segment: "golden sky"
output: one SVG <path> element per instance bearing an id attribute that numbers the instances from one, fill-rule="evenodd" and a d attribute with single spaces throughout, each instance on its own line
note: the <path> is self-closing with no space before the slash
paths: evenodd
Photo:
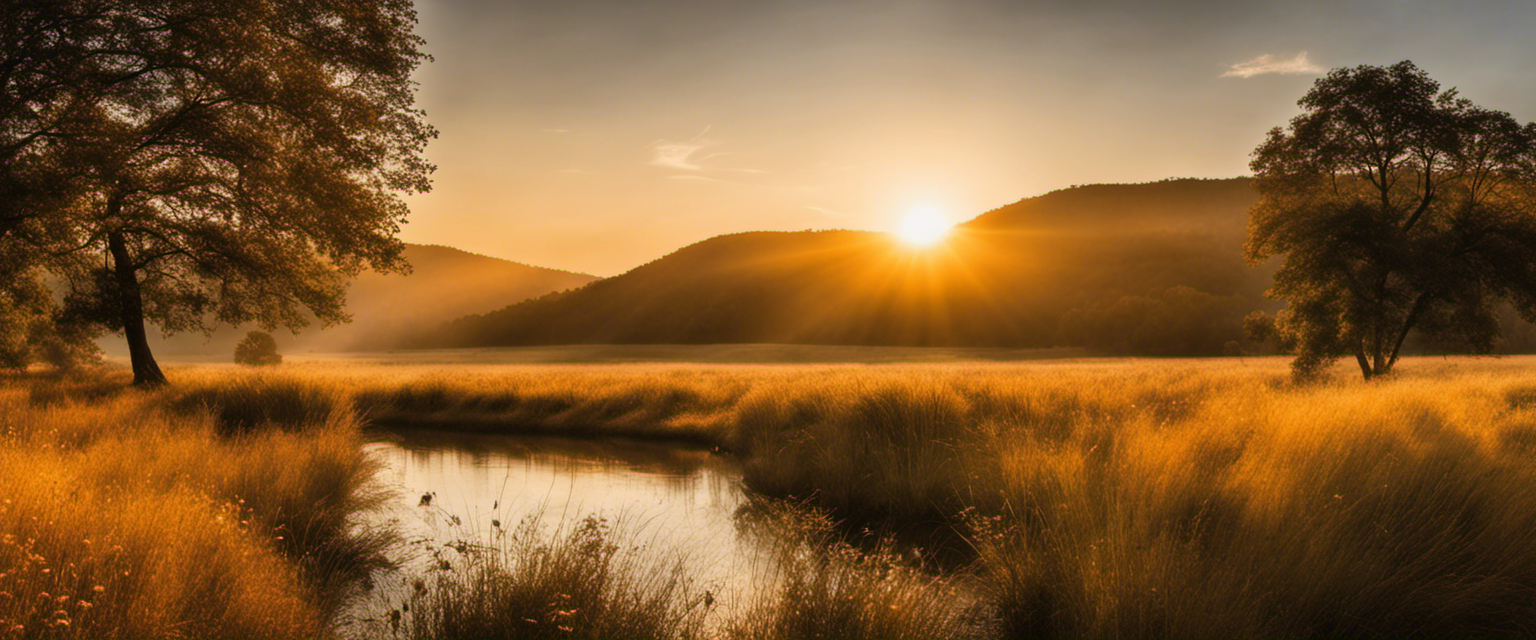
<path id="1" fill-rule="evenodd" d="M 441 133 L 427 153 L 438 166 L 433 193 L 412 198 L 406 241 L 441 244 L 542 266 L 613 275 L 710 236 L 741 231 L 840 228 L 894 230 L 912 209 L 937 210 L 956 223 L 1008 202 L 1074 184 L 1243 175 L 1250 152 L 1268 128 L 1285 123 L 1313 79 L 1330 67 L 1410 60 L 1480 104 L 1536 119 L 1535 3 L 1491 0 L 1466 4 L 1384 0 L 1351 3 L 1109 2 L 889 1 L 884 2 L 547 0 L 420 0 L 420 32 L 436 60 L 420 70 L 420 104 Z"/>

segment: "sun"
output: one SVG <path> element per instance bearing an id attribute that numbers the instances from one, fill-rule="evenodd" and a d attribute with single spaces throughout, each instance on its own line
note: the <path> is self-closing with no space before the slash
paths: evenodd
<path id="1" fill-rule="evenodd" d="M 918 206 L 909 209 L 896 233 L 901 242 L 911 247 L 929 247 L 939 244 L 947 237 L 952 226 L 941 212 L 935 208 L 927 206 Z"/>

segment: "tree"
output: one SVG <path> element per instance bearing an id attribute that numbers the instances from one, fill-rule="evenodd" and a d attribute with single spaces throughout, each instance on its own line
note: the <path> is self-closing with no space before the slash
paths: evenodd
<path id="1" fill-rule="evenodd" d="M 343 321 L 344 279 L 366 268 L 405 271 L 397 231 L 408 213 L 400 195 L 428 190 L 431 167 L 420 154 L 434 132 L 415 107 L 411 73 L 423 60 L 411 0 L 7 0 L 5 10 L 12 20 L 51 30 L 46 38 L 7 37 L 0 41 L 0 96 L 41 92 L 49 98 L 0 102 L 0 128 L 12 160 L 0 153 L 0 185 L 27 195 L 0 217 L 0 242 L 30 245 L 65 284 L 68 312 L 125 334 L 137 385 L 165 382 L 147 343 L 146 319 L 171 332 L 250 322 L 268 329 Z M 7 76 L 6 68 L 29 69 L 43 70 Z"/>
<path id="2" fill-rule="evenodd" d="M 1460 341 L 1477 352 L 1491 351 L 1500 335 L 1493 303 L 1506 299 L 1528 320 L 1536 321 L 1536 162 L 1536 124 L 1521 125 L 1509 114 L 1479 107 L 1438 84 L 1409 61 L 1386 67 L 1362 66 L 1332 70 L 1298 102 L 1304 111 L 1285 128 L 1272 129 L 1251 160 L 1260 199 L 1251 212 L 1246 255 L 1252 263 L 1284 255 L 1270 293 L 1288 304 L 1278 316 L 1276 329 L 1295 345 L 1294 369 L 1299 376 L 1311 375 L 1338 358 L 1353 355 L 1365 379 L 1390 373 L 1410 332 L 1418 331 L 1433 339 Z"/>
<path id="3" fill-rule="evenodd" d="M 0 369 L 23 369 L 34 362 L 42 361 L 64 371 L 99 361 L 100 352 L 93 341 L 96 335 L 92 328 L 62 315 L 49 290 L 35 271 L 12 269 L 8 278 L 0 279 Z M 4 258 L 0 255 L 0 268 L 4 268 Z"/>
<path id="4" fill-rule="evenodd" d="M 250 366 L 268 366 L 281 364 L 282 356 L 278 351 L 276 342 L 270 334 L 259 331 L 251 331 L 236 347 L 234 353 L 234 363 Z"/>

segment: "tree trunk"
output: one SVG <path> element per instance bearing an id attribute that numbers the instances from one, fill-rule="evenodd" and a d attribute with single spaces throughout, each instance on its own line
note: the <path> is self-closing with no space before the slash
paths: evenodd
<path id="1" fill-rule="evenodd" d="M 1369 381 L 1373 373 L 1370 363 L 1365 353 L 1363 345 L 1357 345 L 1355 355 L 1363 376 L 1365 380 Z"/>
<path id="2" fill-rule="evenodd" d="M 131 364 L 134 375 L 133 385 L 144 387 L 164 385 L 167 380 L 155 361 L 147 340 L 144 319 L 142 295 L 134 265 L 121 232 L 115 231 L 108 234 L 108 244 L 118 288 L 118 302 L 120 317 L 129 349 Z"/>

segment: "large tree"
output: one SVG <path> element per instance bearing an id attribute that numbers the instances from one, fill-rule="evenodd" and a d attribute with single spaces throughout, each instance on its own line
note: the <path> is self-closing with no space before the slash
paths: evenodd
<path id="1" fill-rule="evenodd" d="M 427 190 L 430 167 L 420 153 L 433 132 L 415 107 L 411 74 L 423 60 L 411 0 L 4 0 L 7 20 L 0 74 L 0 131 L 6 136 L 0 158 L 0 186 L 17 193 L 14 206 L 0 209 L 0 243 L 26 244 L 67 286 L 66 304 L 72 316 L 90 318 L 127 336 L 136 385 L 164 382 L 146 339 L 146 319 L 169 331 L 203 329 L 220 322 L 301 328 L 312 316 L 327 324 L 343 320 L 344 277 L 366 268 L 404 270 L 397 233 L 408 212 L 400 196 Z"/>
<path id="2" fill-rule="evenodd" d="M 1409 334 L 1416 331 L 1432 339 L 1453 340 L 1484 353 L 1494 347 L 1500 331 L 1493 306 L 1507 300 L 1529 321 L 1536 318 L 1536 124 L 1522 125 L 1507 113 L 1482 108 L 1439 85 L 1409 61 L 1385 67 L 1362 66 L 1332 70 L 1298 102 L 1304 111 L 1285 128 L 1275 128 L 1255 151 L 1252 163 L 1260 198 L 1251 213 L 1247 255 L 1252 262 L 1283 254 L 1272 292 L 1288 304 L 1278 317 L 1278 329 L 1296 344 L 1296 373 L 1311 374 L 1340 357 L 1354 357 L 1365 379 L 1390 373 Z"/>

